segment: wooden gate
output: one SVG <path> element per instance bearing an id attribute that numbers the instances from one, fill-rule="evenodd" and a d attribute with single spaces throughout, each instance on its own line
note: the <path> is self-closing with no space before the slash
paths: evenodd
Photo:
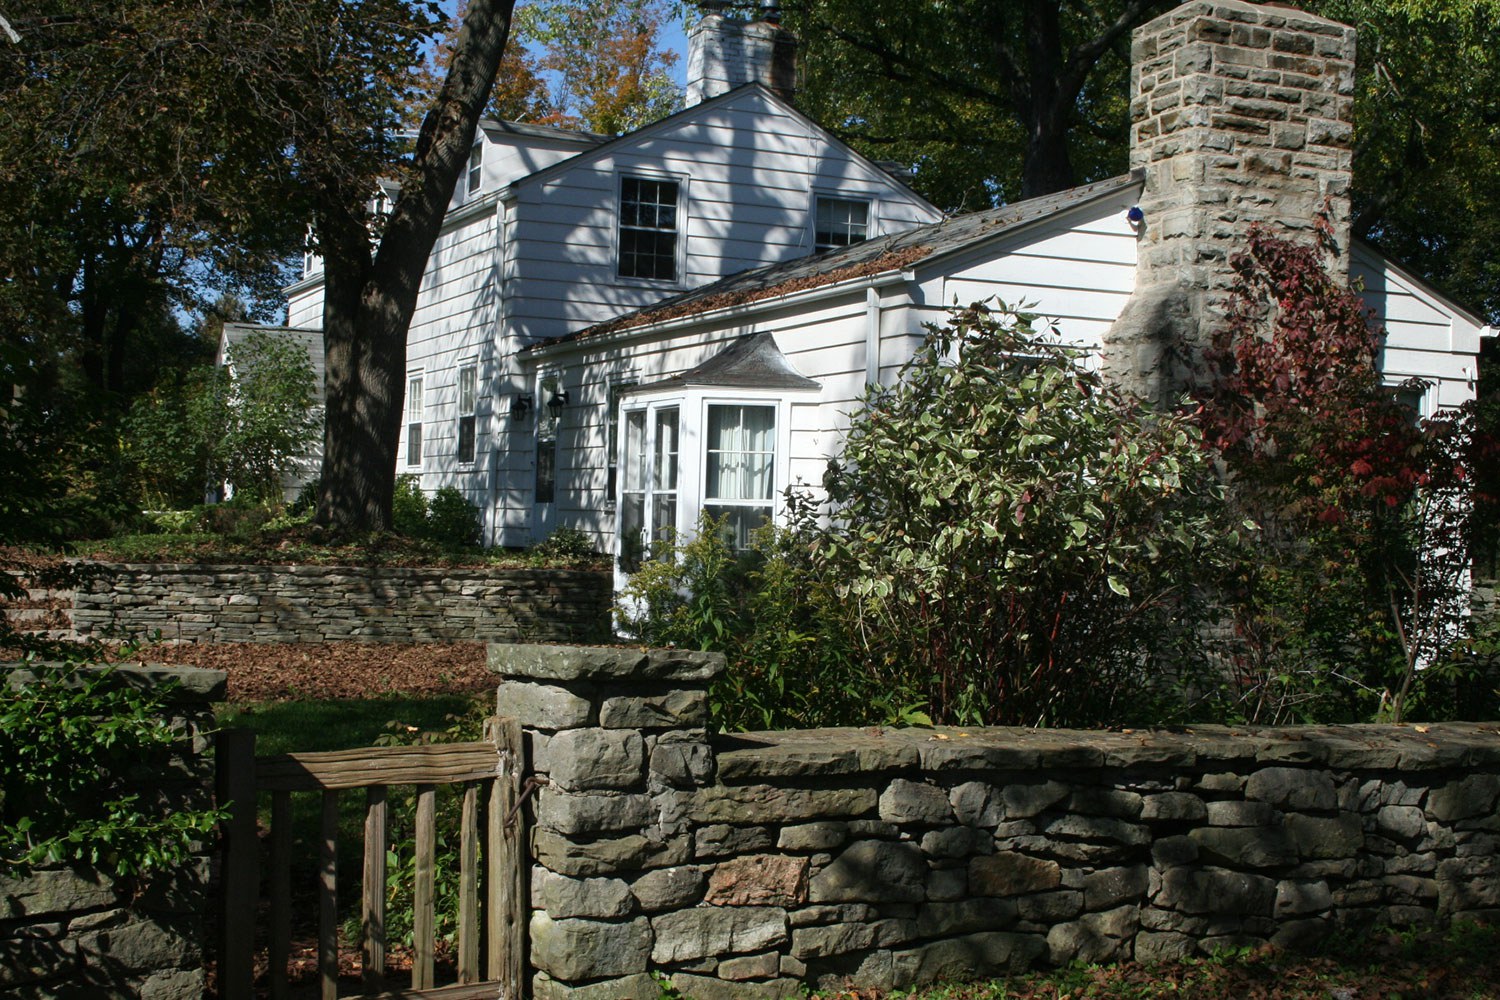
<path id="1" fill-rule="evenodd" d="M 261 907 L 261 845 L 257 836 L 257 796 L 270 792 L 268 949 L 270 996 L 275 1000 L 290 996 L 288 969 L 292 928 L 292 795 L 308 792 L 322 796 L 317 864 L 318 966 L 322 1000 L 335 1000 L 338 984 L 337 840 L 340 794 L 366 789 L 361 916 L 362 996 L 521 999 L 527 901 L 524 897 L 525 845 L 520 804 L 521 730 L 516 719 L 488 719 L 485 742 L 365 749 L 255 757 L 253 732 L 227 729 L 217 736 L 219 801 L 230 803 L 231 816 L 223 831 L 222 930 L 218 970 L 219 996 L 225 1000 L 253 998 L 255 935 Z M 390 786 L 415 786 L 415 875 L 413 885 L 413 957 L 410 989 L 389 989 L 386 983 L 386 860 Z M 463 784 L 459 842 L 457 984 L 434 989 L 436 786 Z M 481 839 L 484 883 L 481 901 Z"/>

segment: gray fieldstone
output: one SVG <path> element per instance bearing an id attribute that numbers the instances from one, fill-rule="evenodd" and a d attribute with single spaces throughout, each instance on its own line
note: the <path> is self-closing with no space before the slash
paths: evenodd
<path id="1" fill-rule="evenodd" d="M 685 789 L 701 786 L 712 779 L 714 768 L 714 758 L 712 748 L 704 742 L 660 742 L 651 750 L 649 767 L 652 775 L 671 787 Z"/>
<path id="2" fill-rule="evenodd" d="M 921 837 L 921 848 L 924 853 L 933 858 L 961 858 L 976 853 L 988 853 L 992 849 L 993 839 L 987 832 L 964 826 L 949 826 L 940 829 L 927 831 Z"/>
<path id="3" fill-rule="evenodd" d="M 1123 906 L 1116 909 L 1097 913 L 1086 913 L 1074 921 L 1056 924 L 1049 929 L 1046 938 L 1050 962 L 1056 965 L 1065 965 L 1075 961 L 1091 964 L 1128 958 L 1131 950 L 1131 940 L 1139 927 L 1139 908 L 1135 906 Z"/>
<path id="4" fill-rule="evenodd" d="M 948 902 L 930 902 L 919 907 L 915 929 L 917 937 L 928 938 L 981 931 L 1006 930 L 1016 923 L 1018 912 L 1017 903 L 1014 899 L 986 898 L 982 897 Z"/>
<path id="5" fill-rule="evenodd" d="M 1227 827 L 1200 827 L 1190 831 L 1188 836 L 1197 847 L 1202 860 L 1231 867 L 1274 868 L 1296 863 L 1298 855 L 1297 849 L 1287 831 L 1279 828 Z"/>
<path id="6" fill-rule="evenodd" d="M 712 786 L 699 789 L 695 794 L 690 816 L 697 823 L 735 823 L 739 824 L 770 823 L 857 816 L 875 808 L 878 798 L 872 789 L 818 789 L 782 788 L 766 785 Z"/>
<path id="7" fill-rule="evenodd" d="M 742 827 L 723 824 L 712 824 L 697 829 L 694 833 L 695 856 L 699 859 L 704 859 L 727 856 L 752 851 L 760 851 L 769 848 L 774 840 L 771 828 L 758 826 Z"/>
<path id="8" fill-rule="evenodd" d="M 1155 932 L 1151 931 L 1142 931 L 1136 935 L 1134 942 L 1134 959 L 1147 965 L 1162 962 L 1178 961 L 1190 957 L 1196 949 L 1196 939 L 1190 936 L 1172 931 Z"/>
<path id="9" fill-rule="evenodd" d="M 1143 805 L 1143 798 L 1139 793 L 1123 790 L 1104 788 L 1082 788 L 1072 793 L 1069 799 L 1068 807 L 1070 811 L 1084 814 L 1112 816 L 1127 819 L 1135 819 L 1141 816 Z"/>
<path id="10" fill-rule="evenodd" d="M 708 707 L 706 690 L 701 689 L 669 691 L 663 694 L 643 696 L 616 696 L 605 699 L 600 708 L 599 724 L 606 728 L 630 729 L 702 726 L 707 720 Z"/>
<path id="11" fill-rule="evenodd" d="M 709 681 L 723 671 L 725 661 L 722 654 L 674 650 L 644 650 L 638 647 L 562 646 L 520 643 L 492 643 L 488 650 L 487 669 L 502 676 L 538 680 L 569 681 L 649 680 Z"/>
<path id="12" fill-rule="evenodd" d="M 610 878 L 573 879 L 537 867 L 533 872 L 532 891 L 533 906 L 544 909 L 554 920 L 575 917 L 608 919 L 629 916 L 635 909 L 635 899 L 628 885 L 622 880 Z"/>
<path id="13" fill-rule="evenodd" d="M 1492 815 L 1500 794 L 1500 774 L 1474 774 L 1431 790 L 1428 795 L 1427 810 L 1433 819 L 1443 823 L 1450 823 L 1475 817 Z"/>
<path id="14" fill-rule="evenodd" d="M 1280 925 L 1269 940 L 1276 949 L 1293 952 L 1313 952 L 1319 947 L 1333 930 L 1333 925 L 1329 920 L 1318 918 L 1288 920 Z"/>
<path id="15" fill-rule="evenodd" d="M 1277 823 L 1280 813 L 1268 803 L 1256 801 L 1223 800 L 1206 803 L 1207 821 L 1211 826 L 1222 827 L 1268 827 Z"/>
<path id="16" fill-rule="evenodd" d="M 655 978 L 648 973 L 642 972 L 611 980 L 577 986 L 556 981 L 544 973 L 539 973 L 533 976 L 532 1000 L 659 1000 L 662 991 Z"/>
<path id="17" fill-rule="evenodd" d="M 1033 923 L 1048 924 L 1069 920 L 1082 914 L 1084 906 L 1084 894 L 1079 891 L 1065 889 L 1020 897 L 1016 902 L 1020 919 Z"/>
<path id="18" fill-rule="evenodd" d="M 1198 859 L 1199 851 L 1196 842 L 1189 836 L 1183 835 L 1157 839 L 1152 845 L 1152 860 L 1158 867 L 1164 869 L 1193 863 Z"/>
<path id="19" fill-rule="evenodd" d="M 786 911 L 779 907 L 726 907 L 701 906 L 657 915 L 650 920 L 656 943 L 651 951 L 651 962 L 659 965 L 705 958 L 758 952 L 784 944 L 788 940 Z"/>
<path id="20" fill-rule="evenodd" d="M 7 875 L 0 878 L 0 921 L 73 912 L 115 905 L 118 899 L 113 880 L 101 873 L 86 868 L 39 869 L 26 876 Z"/>
<path id="21" fill-rule="evenodd" d="M 1040 783 L 1028 784 L 1010 784 L 1005 786 L 1001 793 L 1005 808 L 1006 819 L 1022 819 L 1034 816 L 1056 805 L 1071 793 L 1071 787 L 1063 782 L 1049 780 Z"/>
<path id="22" fill-rule="evenodd" d="M 205 993 L 205 972 L 201 969 L 167 969 L 153 972 L 142 979 L 136 993 L 137 1000 L 196 1000 Z"/>
<path id="23" fill-rule="evenodd" d="M 853 904 L 815 904 L 793 911 L 789 915 L 789 922 L 794 927 L 798 927 L 840 923 L 874 922 L 878 914 L 876 908 L 867 904 L 855 903 Z"/>
<path id="24" fill-rule="evenodd" d="M 651 821 L 653 813 L 651 798 L 643 794 L 569 793 L 543 787 L 537 794 L 536 821 L 539 827 L 565 834 L 595 834 L 643 827 Z"/>
<path id="25" fill-rule="evenodd" d="M 1149 843 L 1151 839 L 1148 829 L 1140 825 L 1111 817 L 1063 815 L 1046 824 L 1045 831 L 1052 836 L 1096 841 L 1103 840 L 1112 841 L 1129 846 L 1139 846 Z"/>
<path id="26" fill-rule="evenodd" d="M 1376 814 L 1376 826 L 1381 833 L 1398 840 L 1409 841 L 1417 840 L 1427 833 L 1427 824 L 1425 815 L 1421 809 L 1415 806 L 1392 805 L 1381 807 Z"/>
<path id="27" fill-rule="evenodd" d="M 717 865 L 710 876 L 706 900 L 709 904 L 732 906 L 770 906 L 793 907 L 808 901 L 808 859 L 773 855 L 751 855 L 730 860 Z"/>
<path id="28" fill-rule="evenodd" d="M 1055 861 L 1045 860 L 1014 852 L 1002 852 L 971 859 L 968 870 L 970 892 L 977 896 L 1011 896 L 1054 889 L 1061 884 L 1061 868 Z"/>
<path id="29" fill-rule="evenodd" d="M 1083 879 L 1083 889 L 1086 908 L 1091 911 L 1108 909 L 1127 901 L 1140 901 L 1145 895 L 1149 886 L 1149 869 L 1143 865 L 1111 868 L 1091 873 Z"/>
<path id="30" fill-rule="evenodd" d="M 691 858 L 691 841 L 685 836 L 655 839 L 636 834 L 585 842 L 574 840 L 547 830 L 537 829 L 533 836 L 533 847 L 537 861 L 551 870 L 574 877 L 608 875 L 657 867 L 669 867 L 683 864 Z"/>
<path id="31" fill-rule="evenodd" d="M 959 822 L 965 825 L 993 830 L 1005 817 L 1005 803 L 999 788 L 984 782 L 971 781 L 957 785 L 949 792 L 949 801 L 952 809 Z"/>
<path id="32" fill-rule="evenodd" d="M 803 851 L 816 851 L 832 849 L 843 844 L 848 836 L 848 824 L 842 822 L 830 821 L 795 825 L 782 828 L 778 836 L 777 847 L 782 850 Z"/>
<path id="33" fill-rule="evenodd" d="M 788 1000 L 802 995 L 802 984 L 798 979 L 783 978 L 759 982 L 725 982 L 718 979 L 682 972 L 671 974 L 671 983 L 683 996 L 698 1000 Z"/>
<path id="34" fill-rule="evenodd" d="M 736 981 L 757 980 L 773 978 L 781 974 L 780 955 L 776 952 L 766 952 L 759 954 L 726 960 L 718 965 L 716 975 L 720 980 Z"/>
<path id="35" fill-rule="evenodd" d="M 691 865 L 660 869 L 646 873 L 631 883 L 630 888 L 642 910 L 651 913 L 694 905 L 702 899 L 707 875 L 700 869 Z"/>
<path id="36" fill-rule="evenodd" d="M 1263 876 L 1214 868 L 1184 868 L 1171 869 L 1163 873 L 1161 886 L 1154 904 L 1190 914 L 1269 916 L 1273 911 L 1277 888 L 1277 881 Z"/>
<path id="37" fill-rule="evenodd" d="M 1207 813 L 1206 806 L 1198 796 L 1184 792 L 1164 792 L 1158 794 L 1146 795 L 1143 801 L 1140 819 L 1147 821 L 1197 821 L 1206 818 Z"/>
<path id="38" fill-rule="evenodd" d="M 554 920 L 545 913 L 533 912 L 530 925 L 531 958 L 533 965 L 557 979 L 576 981 L 628 975 L 645 971 L 651 952 L 651 926 L 644 916 L 625 922 L 607 922 L 579 919 Z"/>
<path id="39" fill-rule="evenodd" d="M 949 901 L 963 898 L 967 894 L 968 876 L 966 867 L 935 869 L 929 872 L 927 883 L 927 899 L 937 901 Z"/>
<path id="40" fill-rule="evenodd" d="M 938 941 L 892 954 L 892 985 L 900 990 L 936 982 L 988 977 L 1011 971 L 1024 971 L 1046 952 L 1046 942 L 1038 935 L 1001 932 L 984 932 Z"/>
<path id="41" fill-rule="evenodd" d="M 497 687 L 497 714 L 517 718 L 523 727 L 550 730 L 567 729 L 588 726 L 592 722 L 593 706 L 591 701 L 562 687 L 523 681 L 502 680 Z"/>
<path id="42" fill-rule="evenodd" d="M 641 735 L 637 732 L 591 728 L 567 730 L 554 735 L 547 748 L 551 780 L 567 791 L 580 791 L 600 789 L 630 789 L 640 785 L 644 776 L 645 750 Z"/>
<path id="43" fill-rule="evenodd" d="M 924 899 L 927 866 L 918 847 L 908 842 L 858 841 L 844 849 L 837 858 L 814 876 L 810 883 L 810 899 L 814 902 L 915 902 Z"/>
<path id="44" fill-rule="evenodd" d="M 1326 881 L 1309 882 L 1285 880 L 1277 884 L 1274 914 L 1278 919 L 1326 911 L 1333 906 L 1333 898 Z"/>
<path id="45" fill-rule="evenodd" d="M 953 817 L 948 794 L 944 789 L 930 784 L 897 778 L 891 781 L 879 798 L 880 819 L 894 823 L 916 823 L 937 824 L 951 822 Z"/>
<path id="46" fill-rule="evenodd" d="M 867 923 L 838 923 L 793 928 L 791 939 L 791 954 L 796 958 L 803 961 L 872 948 L 876 940 L 876 927 Z"/>
<path id="47" fill-rule="evenodd" d="M 1342 813 L 1335 817 L 1328 818 L 1291 814 L 1286 817 L 1286 829 L 1301 855 L 1306 858 L 1333 859 L 1356 857 L 1361 854 L 1364 846 L 1363 824 L 1359 816 L 1352 813 Z"/>
<path id="48" fill-rule="evenodd" d="M 1244 793 L 1248 799 L 1262 801 L 1281 809 L 1297 811 L 1330 811 L 1337 808 L 1338 796 L 1331 778 L 1324 771 L 1287 767 L 1271 767 L 1258 770 L 1249 776 Z"/>

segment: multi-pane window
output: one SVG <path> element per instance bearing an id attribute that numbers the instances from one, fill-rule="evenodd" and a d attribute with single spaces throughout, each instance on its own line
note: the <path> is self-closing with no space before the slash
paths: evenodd
<path id="1" fill-rule="evenodd" d="M 469 155 L 466 188 L 468 195 L 472 196 L 482 191 L 483 177 L 483 140 L 474 144 Z"/>
<path id="2" fill-rule="evenodd" d="M 775 457 L 775 407 L 762 405 L 709 405 L 706 444 L 705 512 L 716 519 L 727 519 L 726 529 L 734 548 L 742 550 L 749 547 L 751 531 L 770 520 L 773 501 Z"/>
<path id="3" fill-rule="evenodd" d="M 628 177 L 621 177 L 618 274 L 623 277 L 677 280 L 677 262 L 679 185 L 675 181 Z"/>
<path id="4" fill-rule="evenodd" d="M 409 377 L 408 384 L 407 411 L 407 446 L 406 465 L 411 466 L 421 466 L 423 458 L 423 376 L 417 375 Z"/>
<path id="5" fill-rule="evenodd" d="M 547 403 L 560 392 L 560 384 L 557 376 L 543 376 L 539 384 L 537 420 L 537 442 L 535 488 L 535 503 L 555 503 L 555 493 L 558 417 L 554 417 Z"/>
<path id="6" fill-rule="evenodd" d="M 818 197 L 815 208 L 815 249 L 819 252 L 860 242 L 867 238 L 869 218 L 869 201 Z"/>
<path id="7" fill-rule="evenodd" d="M 476 459 L 476 412 L 477 366 L 473 364 L 465 364 L 458 369 L 457 382 L 458 423 L 457 428 L 457 460 L 468 464 Z"/>
<path id="8" fill-rule="evenodd" d="M 620 568 L 626 572 L 635 572 L 656 547 L 675 543 L 679 473 L 679 407 L 671 405 L 629 411 L 625 415 L 624 442 L 624 471 L 618 515 L 620 542 Z"/>
<path id="9" fill-rule="evenodd" d="M 613 380 L 609 386 L 606 417 L 607 439 L 607 474 L 606 503 L 613 506 L 616 501 L 618 488 L 619 456 L 619 403 L 624 393 L 638 382 L 635 378 Z"/>

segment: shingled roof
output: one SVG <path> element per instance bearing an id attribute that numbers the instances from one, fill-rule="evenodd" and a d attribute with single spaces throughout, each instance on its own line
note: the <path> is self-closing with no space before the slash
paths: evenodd
<path id="1" fill-rule="evenodd" d="M 1032 222 L 1124 190 L 1143 181 L 1141 171 L 1131 173 L 985 211 L 970 213 L 826 252 L 736 273 L 713 283 L 668 298 L 656 304 L 586 328 L 526 347 L 523 353 L 558 344 L 572 342 L 737 305 L 741 305 L 856 278 L 900 270 L 941 255 L 961 251 Z"/>

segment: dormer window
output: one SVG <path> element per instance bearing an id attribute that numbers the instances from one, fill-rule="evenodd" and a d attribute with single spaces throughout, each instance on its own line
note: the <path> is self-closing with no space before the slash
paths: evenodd
<path id="1" fill-rule="evenodd" d="M 483 177 L 483 141 L 481 140 L 473 145 L 469 156 L 466 187 L 468 195 L 472 197 L 482 191 Z"/>
<path id="2" fill-rule="evenodd" d="M 870 205 L 868 201 L 818 196 L 815 205 L 815 251 L 820 252 L 861 242 L 867 238 L 869 221 Z"/>
<path id="3" fill-rule="evenodd" d="M 622 277 L 676 281 L 677 275 L 679 184 L 674 181 L 625 176 L 621 178 L 620 202 L 618 274 Z"/>

